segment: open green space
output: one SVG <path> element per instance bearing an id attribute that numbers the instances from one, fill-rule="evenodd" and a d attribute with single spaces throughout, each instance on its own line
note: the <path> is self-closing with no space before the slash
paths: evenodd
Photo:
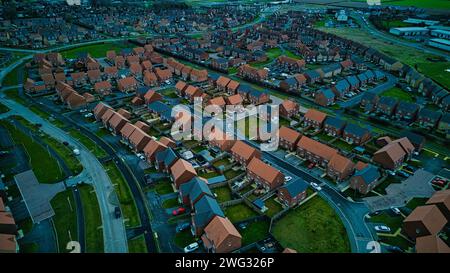
<path id="1" fill-rule="evenodd" d="M 94 188 L 90 185 L 85 184 L 78 188 L 80 192 L 82 202 L 84 217 L 86 239 L 86 253 L 104 253 L 104 244 L 103 237 L 102 222 L 98 200 L 95 193 Z"/>
<path id="2" fill-rule="evenodd" d="M 41 139 L 47 144 L 62 158 L 74 175 L 78 174 L 82 171 L 83 167 L 80 162 L 71 149 L 55 139 L 46 134 L 41 134 Z"/>
<path id="3" fill-rule="evenodd" d="M 278 213 L 283 210 L 282 205 L 275 200 L 275 196 L 266 200 L 265 201 L 265 205 L 268 209 L 265 213 L 268 217 L 272 217 Z"/>
<path id="4" fill-rule="evenodd" d="M 349 242 L 345 228 L 335 211 L 321 198 L 316 196 L 298 208 L 289 212 L 274 224 L 272 231 L 273 235 L 280 243 L 284 247 L 292 248 L 302 253 L 308 252 L 317 253 L 347 253 L 351 251 Z"/>
<path id="5" fill-rule="evenodd" d="M 236 170 L 230 169 L 226 171 L 225 170 L 224 175 L 228 180 L 233 178 L 241 174 L 243 172 L 240 170 Z"/>
<path id="6" fill-rule="evenodd" d="M 71 129 L 70 131 L 69 129 L 69 134 L 76 139 L 81 143 L 93 154 L 98 158 L 106 157 L 107 156 L 106 152 L 91 139 L 79 131 L 75 129 Z"/>
<path id="7" fill-rule="evenodd" d="M 156 192 L 160 195 L 168 194 L 173 192 L 173 188 L 171 184 L 168 180 L 164 180 L 166 181 L 161 181 L 154 185 L 154 188 Z"/>
<path id="8" fill-rule="evenodd" d="M 281 56 L 283 52 L 282 51 L 280 48 L 276 47 L 274 48 L 272 48 L 265 51 L 267 56 L 267 60 L 266 61 L 258 62 L 254 62 L 250 63 L 251 66 L 257 68 L 262 68 L 266 66 L 276 59 L 277 57 Z"/>
<path id="9" fill-rule="evenodd" d="M 145 240 L 144 235 L 142 235 L 130 240 L 128 240 L 128 249 L 129 253 L 148 253 L 148 252 Z"/>
<path id="10" fill-rule="evenodd" d="M 7 129 L 11 137 L 16 145 L 22 145 L 26 152 L 29 157 L 31 167 L 40 183 L 53 183 L 61 181 L 64 177 L 63 173 L 58 163 L 55 158 L 53 158 L 45 148 L 33 140 L 32 138 L 25 134 L 10 123 L 5 121 L 6 120 L 1 120 L 0 123 L 2 125 Z"/>
<path id="11" fill-rule="evenodd" d="M 125 227 L 135 227 L 140 225 L 140 220 L 136 206 L 135 202 L 131 193 L 131 191 L 126 181 L 115 164 L 114 162 L 109 162 L 103 165 L 111 180 L 117 194 L 125 223 Z"/>
<path id="12" fill-rule="evenodd" d="M 179 198 L 170 198 L 172 199 L 167 199 L 163 201 L 162 206 L 162 207 L 167 209 L 169 208 L 173 208 L 179 206 L 178 199 Z"/>
<path id="13" fill-rule="evenodd" d="M 412 95 L 411 96 L 408 92 L 401 89 L 397 87 L 395 87 L 381 93 L 381 96 L 385 96 L 392 97 L 400 101 L 412 102 L 416 101 L 415 100 Z"/>
<path id="14" fill-rule="evenodd" d="M 66 248 L 67 243 L 71 241 L 78 241 L 77 225 L 76 204 L 72 192 L 69 190 L 67 190 L 59 193 L 51 200 L 51 204 L 55 212 L 55 217 L 54 215 L 53 220 L 56 231 L 58 241 L 59 251 L 61 253 L 67 253 L 68 251 Z"/>
<path id="15" fill-rule="evenodd" d="M 64 58 L 77 58 L 79 53 L 88 52 L 91 56 L 95 58 L 106 57 L 106 52 L 110 50 L 116 50 L 116 53 L 120 53 L 120 50 L 125 48 L 129 48 L 136 47 L 136 46 L 124 42 L 124 43 L 117 42 L 115 43 L 103 43 L 90 45 L 79 47 L 78 47 L 63 51 L 61 53 Z"/>
<path id="16" fill-rule="evenodd" d="M 337 148 L 342 149 L 340 150 L 348 151 L 348 152 L 352 150 L 353 150 L 353 146 L 350 144 L 344 141 L 344 140 L 339 139 L 335 141 L 331 144 Z"/>
<path id="17" fill-rule="evenodd" d="M 246 227 L 246 228 L 239 231 L 242 237 L 242 244 L 243 246 L 256 242 L 260 241 L 266 238 L 269 234 L 269 229 L 270 223 L 267 221 L 257 221 L 255 222 L 249 223 Z"/>
<path id="18" fill-rule="evenodd" d="M 237 222 L 241 221 L 257 216 L 258 214 L 248 206 L 244 203 L 240 203 L 240 204 L 235 205 L 224 208 L 224 212 L 231 222 Z"/>
<path id="19" fill-rule="evenodd" d="M 221 166 L 226 166 L 230 164 L 230 162 L 228 158 L 224 158 L 219 160 L 218 160 L 213 163 L 213 166 L 217 168 L 219 168 Z"/>
<path id="20" fill-rule="evenodd" d="M 5 86 L 13 86 L 18 85 L 21 80 L 20 78 L 22 75 L 25 80 L 27 73 L 24 69 L 24 65 L 20 65 L 16 67 L 7 74 L 3 80 L 2 85 Z"/>
<path id="21" fill-rule="evenodd" d="M 232 199 L 231 192 L 230 188 L 227 185 L 220 187 L 212 189 L 213 193 L 217 195 L 216 200 L 220 203 L 224 202 L 229 201 Z"/>
<path id="22" fill-rule="evenodd" d="M 207 179 L 213 178 L 219 176 L 220 174 L 218 172 L 214 171 L 210 171 L 208 172 L 200 173 L 199 176 L 204 178 Z"/>
<path id="23" fill-rule="evenodd" d="M 419 8 L 441 9 L 450 9 L 450 3 L 446 0 L 393 0 L 389 0 L 387 1 L 382 1 L 383 5 L 407 6 L 413 6 Z M 351 0 L 356 2 L 367 1 L 365 0 Z"/>
<path id="24" fill-rule="evenodd" d="M 175 234 L 174 241 L 174 242 L 179 248 L 183 248 L 192 243 L 195 241 L 193 237 L 192 236 L 190 229 L 188 229 Z"/>

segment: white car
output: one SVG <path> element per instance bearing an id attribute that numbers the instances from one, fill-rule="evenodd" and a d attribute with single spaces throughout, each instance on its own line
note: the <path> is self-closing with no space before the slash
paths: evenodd
<path id="1" fill-rule="evenodd" d="M 86 118 L 88 118 L 93 116 L 93 113 L 88 113 L 83 116 Z"/>
<path id="2" fill-rule="evenodd" d="M 389 227 L 382 225 L 378 226 L 375 226 L 374 229 L 378 232 L 389 232 L 392 230 Z"/>
<path id="3" fill-rule="evenodd" d="M 284 182 L 288 182 L 292 180 L 292 177 L 290 176 L 285 176 L 284 180 L 286 181 Z"/>
<path id="4" fill-rule="evenodd" d="M 199 248 L 199 244 L 196 242 L 194 243 L 193 243 L 185 247 L 184 250 L 185 253 L 189 253 L 194 251 Z"/>
<path id="5" fill-rule="evenodd" d="M 398 208 L 394 207 L 391 207 L 391 209 L 395 214 L 400 215 L 401 213 L 401 212 Z"/>
<path id="6" fill-rule="evenodd" d="M 318 191 L 321 191 L 322 189 L 317 183 L 313 182 L 311 182 L 311 186 Z"/>

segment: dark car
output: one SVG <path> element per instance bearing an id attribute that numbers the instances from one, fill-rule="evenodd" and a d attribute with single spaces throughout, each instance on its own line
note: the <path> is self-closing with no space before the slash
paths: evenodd
<path id="1" fill-rule="evenodd" d="M 116 219 L 120 218 L 121 216 L 121 212 L 120 208 L 116 206 L 114 210 L 114 214 Z"/>
<path id="2" fill-rule="evenodd" d="M 401 247 L 395 246 L 386 246 L 386 250 L 392 253 L 402 253 L 404 252 L 403 249 L 399 248 Z"/>
<path id="3" fill-rule="evenodd" d="M 69 144 L 66 140 L 65 142 L 64 140 L 63 145 L 68 146 Z"/>
<path id="4" fill-rule="evenodd" d="M 188 222 L 184 222 L 186 223 L 179 223 L 181 224 L 177 225 L 176 230 L 176 232 L 180 232 L 189 228 L 190 227 L 190 223 Z"/>
<path id="5" fill-rule="evenodd" d="M 400 177 L 407 178 L 410 176 L 407 172 L 403 171 L 398 171 L 398 173 L 397 173 Z"/>
<path id="6" fill-rule="evenodd" d="M 407 171 L 414 172 L 418 169 L 412 166 L 408 165 L 409 166 L 404 167 Z"/>

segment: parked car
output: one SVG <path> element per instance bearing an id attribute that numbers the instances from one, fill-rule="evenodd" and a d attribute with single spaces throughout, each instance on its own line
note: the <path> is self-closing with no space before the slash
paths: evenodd
<path id="1" fill-rule="evenodd" d="M 380 226 L 375 226 L 374 229 L 378 232 L 389 232 L 392 230 L 388 227 L 383 225 L 378 225 Z"/>
<path id="2" fill-rule="evenodd" d="M 417 169 L 417 168 L 410 165 L 408 165 L 404 167 L 405 169 L 411 172 L 415 172 Z"/>
<path id="3" fill-rule="evenodd" d="M 69 144 L 66 140 L 65 142 L 64 140 L 63 145 L 68 146 Z"/>
<path id="4" fill-rule="evenodd" d="M 311 182 L 311 186 L 318 191 L 321 191 L 322 189 L 317 183 L 313 182 Z"/>
<path id="5" fill-rule="evenodd" d="M 440 179 L 436 179 L 431 182 L 432 184 L 437 186 L 444 187 L 445 185 L 445 184 L 444 180 Z"/>
<path id="6" fill-rule="evenodd" d="M 400 177 L 407 178 L 411 175 L 406 172 L 401 170 L 402 171 L 398 171 L 398 173 L 397 173 Z"/>
<path id="7" fill-rule="evenodd" d="M 186 209 L 182 207 L 181 207 L 177 209 L 172 211 L 172 214 L 173 216 L 180 215 L 186 212 Z"/>
<path id="8" fill-rule="evenodd" d="M 284 180 L 286 181 L 284 182 L 288 182 L 292 180 L 292 177 L 290 176 L 285 176 Z"/>
<path id="9" fill-rule="evenodd" d="M 308 169 L 310 169 L 314 168 L 316 164 L 315 163 L 311 163 L 308 165 Z"/>
<path id="10" fill-rule="evenodd" d="M 177 224 L 176 231 L 176 232 L 180 232 L 187 229 L 191 226 L 189 222 L 184 222 L 186 223 L 182 223 L 178 225 Z"/>
<path id="11" fill-rule="evenodd" d="M 391 207 L 391 209 L 395 214 L 400 215 L 401 213 L 401 212 L 398 208 L 394 207 Z"/>
<path id="12" fill-rule="evenodd" d="M 404 250 L 397 246 L 386 246 L 386 250 L 392 253 L 403 253 L 404 251 Z"/>
<path id="13" fill-rule="evenodd" d="M 116 219 L 120 218 L 121 216 L 121 211 L 119 207 L 117 205 L 114 210 L 114 215 Z"/>
<path id="14" fill-rule="evenodd" d="M 189 253 L 194 251 L 199 248 L 199 244 L 196 242 L 194 243 L 193 243 L 185 247 L 184 250 L 185 253 Z"/>

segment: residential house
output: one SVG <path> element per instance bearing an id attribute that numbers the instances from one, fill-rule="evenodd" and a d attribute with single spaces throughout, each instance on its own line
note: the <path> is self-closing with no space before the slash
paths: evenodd
<path id="1" fill-rule="evenodd" d="M 125 117 L 120 114 L 116 112 L 117 113 L 114 113 L 108 121 L 107 126 L 108 129 L 115 135 L 119 134 L 121 130 L 129 121 Z"/>
<path id="2" fill-rule="evenodd" d="M 371 133 L 369 129 L 361 127 L 358 125 L 352 123 L 348 123 L 344 128 L 342 138 L 348 143 L 356 145 L 361 145 L 367 142 L 371 137 Z"/>
<path id="3" fill-rule="evenodd" d="M 403 221 L 403 230 L 410 238 L 414 240 L 418 237 L 426 236 L 436 234 L 442 230 L 447 223 L 447 219 L 445 217 L 436 205 L 417 206 Z"/>
<path id="4" fill-rule="evenodd" d="M 136 127 L 136 128 L 132 133 L 129 138 L 129 143 L 134 151 L 137 152 L 142 152 L 151 139 L 149 135 L 147 133 L 140 129 Z"/>
<path id="5" fill-rule="evenodd" d="M 144 96 L 144 100 L 146 104 L 149 104 L 156 101 L 161 101 L 163 99 L 162 95 L 157 92 L 153 90 L 150 90 L 146 92 Z"/>
<path id="6" fill-rule="evenodd" d="M 309 185 L 307 182 L 299 178 L 291 181 L 286 184 L 278 189 L 278 191 L 277 196 L 279 200 L 285 207 L 289 207 L 291 208 L 296 206 L 297 205 L 307 197 L 307 195 L 306 191 Z"/>
<path id="7" fill-rule="evenodd" d="M 220 91 L 224 91 L 228 90 L 226 88 L 230 81 L 230 79 L 226 77 L 222 76 L 220 76 L 216 82 L 217 89 Z"/>
<path id="8" fill-rule="evenodd" d="M 273 167 L 267 164 L 260 159 L 255 156 L 250 162 L 247 167 L 247 176 L 250 180 L 255 182 L 259 187 L 264 188 L 267 192 L 275 189 L 282 185 L 284 181 L 284 175 L 280 171 Z"/>
<path id="9" fill-rule="evenodd" d="M 238 162 L 244 166 L 247 166 L 254 157 L 259 158 L 261 158 L 261 152 L 258 150 L 252 147 L 240 140 L 237 140 L 231 149 L 231 155 L 233 159 L 234 160 Z"/>
<path id="10" fill-rule="evenodd" d="M 337 152 L 337 150 L 319 142 L 309 138 L 304 135 L 297 144 L 297 152 L 300 157 L 304 158 L 313 163 L 315 163 L 323 167 L 326 167 L 332 158 Z"/>
<path id="11" fill-rule="evenodd" d="M 101 102 L 97 104 L 93 110 L 93 112 L 94 116 L 97 121 L 101 120 L 102 116 L 104 115 L 107 110 L 113 111 L 113 109 L 108 105 L 103 102 Z"/>
<path id="12" fill-rule="evenodd" d="M 414 151 L 414 147 L 408 139 L 409 138 L 401 138 L 391 142 L 374 153 L 373 158 L 372 157 L 373 162 L 377 163 L 384 167 L 384 168 L 394 170 L 402 166 L 403 163 L 410 159 Z"/>
<path id="13" fill-rule="evenodd" d="M 435 192 L 428 200 L 425 205 L 436 205 L 447 220 L 448 221 L 450 221 L 450 189 L 446 189 L 448 190 L 443 190 Z"/>
<path id="14" fill-rule="evenodd" d="M 301 137 L 301 134 L 297 131 L 288 127 L 284 126 L 282 126 L 279 130 L 279 143 L 281 147 L 290 151 L 294 151 L 297 143 Z"/>
<path id="15" fill-rule="evenodd" d="M 331 88 L 337 97 L 341 98 L 345 96 L 350 90 L 351 87 L 349 83 L 344 79 L 339 81 Z"/>
<path id="16" fill-rule="evenodd" d="M 324 122 L 327 116 L 326 114 L 315 109 L 310 108 L 305 114 L 304 117 L 304 126 L 311 126 L 317 129 L 323 128 L 322 127 Z"/>
<path id="17" fill-rule="evenodd" d="M 335 93 L 329 88 L 322 88 L 316 92 L 314 96 L 315 97 L 314 102 L 322 106 L 328 106 L 333 105 L 336 99 Z"/>
<path id="18" fill-rule="evenodd" d="M 197 176 L 187 182 L 182 184 L 179 189 L 179 201 L 186 206 L 193 207 L 204 195 L 208 195 L 214 198 L 214 196 L 208 186 L 206 179 Z"/>
<path id="19" fill-rule="evenodd" d="M 155 160 L 155 168 L 160 171 L 167 173 L 171 170 L 170 169 L 176 162 L 179 158 L 177 154 L 173 149 L 174 148 L 168 148 L 160 151 L 156 153 Z"/>
<path id="20" fill-rule="evenodd" d="M 395 117 L 399 119 L 410 121 L 416 120 L 415 119 L 420 108 L 421 107 L 417 104 L 404 101 L 400 101 L 396 109 L 395 113 Z"/>
<path id="21" fill-rule="evenodd" d="M 365 92 L 362 96 L 360 104 L 360 107 L 366 110 L 366 111 L 370 111 L 375 110 L 376 106 L 377 107 L 379 100 L 379 98 L 377 94 L 370 92 Z M 390 110 L 387 108 L 385 108 L 389 106 L 385 105 L 383 107 L 388 110 L 389 110 L 388 113 L 390 113 Z"/>
<path id="22" fill-rule="evenodd" d="M 187 161 L 183 159 L 178 159 L 173 165 L 170 169 L 172 181 L 173 181 L 177 189 L 181 186 L 180 185 L 187 182 L 196 176 L 197 176 L 197 173 L 193 167 L 192 164 Z"/>
<path id="23" fill-rule="evenodd" d="M 355 190 L 364 195 L 368 193 L 374 189 L 381 181 L 381 176 L 378 168 L 372 165 L 365 164 L 365 166 L 361 168 L 356 170 L 355 174 L 351 177 L 350 182 L 350 187 Z"/>
<path id="24" fill-rule="evenodd" d="M 327 175 L 334 180 L 338 182 L 342 181 L 348 178 L 353 172 L 355 164 L 349 159 L 341 155 L 336 153 L 331 159 L 328 164 L 327 169 Z"/>
<path id="25" fill-rule="evenodd" d="M 280 116 L 287 118 L 290 118 L 295 115 L 298 114 L 299 110 L 299 106 L 297 103 L 287 99 L 281 103 L 279 110 L 280 112 Z"/>
<path id="26" fill-rule="evenodd" d="M 130 92 L 134 92 L 137 90 L 138 84 L 138 83 L 134 77 L 127 77 L 119 80 L 118 81 L 118 89 L 122 92 L 128 93 Z"/>
<path id="27" fill-rule="evenodd" d="M 204 229 L 212 220 L 216 216 L 225 217 L 223 212 L 216 200 L 208 195 L 204 195 L 194 206 L 192 217 L 191 231 L 194 236 L 199 236 L 203 233 Z"/>
<path id="28" fill-rule="evenodd" d="M 346 121 L 336 117 L 329 116 L 325 119 L 324 126 L 324 132 L 332 136 L 339 136 L 341 135 L 346 124 Z"/>
<path id="29" fill-rule="evenodd" d="M 161 151 L 167 149 L 167 146 L 166 146 L 158 141 L 151 139 L 144 148 L 143 151 L 148 163 L 151 164 L 153 164 L 155 160 L 156 154 Z"/>
<path id="30" fill-rule="evenodd" d="M 204 229 L 204 233 L 201 238 L 207 252 L 212 253 L 229 253 L 240 248 L 242 244 L 242 237 L 240 234 L 228 218 L 226 218 L 219 216 L 215 216 L 210 222 Z"/>
<path id="31" fill-rule="evenodd" d="M 382 97 L 381 97 L 376 107 L 378 113 L 391 117 L 394 113 L 398 104 L 398 102 L 395 98 L 384 96 Z"/>
<path id="32" fill-rule="evenodd" d="M 237 93 L 240 83 L 236 81 L 232 80 L 230 80 L 230 81 L 227 85 L 227 90 L 228 94 L 233 95 Z"/>
<path id="33" fill-rule="evenodd" d="M 102 96 L 106 96 L 110 94 L 111 92 L 112 86 L 110 82 L 106 81 L 102 81 L 100 82 L 96 82 L 94 86 L 94 91 Z"/>
<path id="34" fill-rule="evenodd" d="M 304 60 L 300 60 L 288 57 L 284 55 L 280 56 L 276 59 L 276 64 L 281 67 L 291 72 L 299 72 L 304 68 L 305 64 L 306 64 Z"/>
<path id="35" fill-rule="evenodd" d="M 184 96 L 185 95 L 185 91 L 188 86 L 185 82 L 180 80 L 180 82 L 179 80 L 175 86 L 176 91 L 180 96 Z"/>

